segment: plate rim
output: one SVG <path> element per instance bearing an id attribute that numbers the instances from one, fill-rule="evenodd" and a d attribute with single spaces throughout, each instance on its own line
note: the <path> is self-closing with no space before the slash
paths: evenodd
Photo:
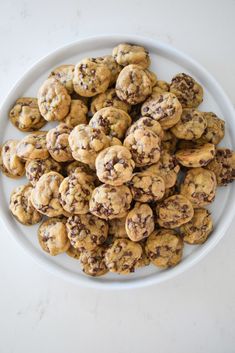
<path id="1" fill-rule="evenodd" d="M 129 280 L 102 282 L 94 278 L 86 276 L 80 276 L 64 268 L 60 267 L 50 259 L 39 255 L 38 253 L 30 251 L 29 246 L 17 236 L 13 225 L 8 219 L 5 211 L 5 207 L 1 205 L 0 210 L 0 221 L 7 232 L 25 252 L 37 263 L 46 270 L 60 278 L 80 285 L 84 287 L 99 289 L 130 289 L 139 288 L 161 283 L 179 275 L 187 270 L 203 259 L 218 243 L 225 234 L 231 223 L 235 214 L 235 208 L 231 207 L 227 207 L 226 217 L 219 225 L 220 230 L 214 230 L 213 238 L 210 238 L 199 251 L 184 259 L 184 262 L 173 268 L 142 278 L 133 278 Z M 234 109 L 230 100 L 224 90 L 213 76 L 199 63 L 187 54 L 171 45 L 155 39 L 151 39 L 145 36 L 116 34 L 91 36 L 74 41 L 59 47 L 45 55 L 31 65 L 12 86 L 3 99 L 1 104 L 0 115 L 1 116 L 2 107 L 6 105 L 15 91 L 30 75 L 33 71 L 38 69 L 51 58 L 60 55 L 68 49 L 73 47 L 91 43 L 95 41 L 116 41 L 117 43 L 126 42 L 132 42 L 148 46 L 152 46 L 164 50 L 186 62 L 203 76 L 219 93 L 227 111 L 228 115 L 232 116 L 235 122 Z M 230 195 L 226 202 L 228 203 L 232 196 L 235 196 L 233 187 Z M 231 133 L 235 134 L 235 128 Z M 0 117 L 1 121 L 5 117 Z"/>

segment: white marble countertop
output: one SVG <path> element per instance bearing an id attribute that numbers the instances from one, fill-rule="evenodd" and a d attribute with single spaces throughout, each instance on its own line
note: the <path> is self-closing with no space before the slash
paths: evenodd
<path id="1" fill-rule="evenodd" d="M 0 287 L 0 353 L 23 353 L 27 352 L 40 353 L 89 352 L 116 353 L 141 353 L 145 352 L 174 353 L 230 353 L 235 352 L 235 259 L 234 221 L 226 235 L 213 251 L 197 265 L 182 275 L 168 282 L 151 287 L 132 291 L 108 292 L 81 288 L 53 277 L 35 264 L 15 243 L 1 226 Z M 48 0 L 7 0 L 0 3 L 0 38 L 1 44 L 0 67 L 1 80 L 0 89 L 0 102 L 4 97 L 10 88 L 26 69 L 42 56 L 60 46 L 85 36 L 110 33 L 138 34 L 165 41 L 188 53 L 206 67 L 218 80 L 235 104 L 235 48 L 233 38 L 235 34 L 235 0 L 218 1 L 208 0 L 191 1 L 187 0 L 172 1 L 168 0 L 121 0 L 117 1 L 73 0 L 60 1 Z"/>

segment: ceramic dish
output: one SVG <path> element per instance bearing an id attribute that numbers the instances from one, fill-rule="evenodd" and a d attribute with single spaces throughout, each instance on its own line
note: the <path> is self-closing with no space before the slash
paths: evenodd
<path id="1" fill-rule="evenodd" d="M 75 63 L 85 57 L 94 57 L 111 53 L 113 47 L 122 42 L 127 42 L 141 45 L 149 50 L 152 61 L 152 70 L 158 74 L 158 78 L 169 81 L 173 75 L 179 72 L 186 72 L 194 77 L 201 83 L 205 90 L 204 101 L 200 106 L 201 111 L 213 111 L 226 121 L 226 133 L 222 145 L 232 148 L 232 141 L 235 141 L 235 119 L 233 107 L 223 90 L 216 81 L 204 68 L 182 52 L 164 43 L 158 41 L 136 36 L 110 35 L 108 36 L 99 36 L 81 40 L 63 47 L 46 56 L 27 71 L 12 89 L 2 104 L 0 115 L 1 126 L 0 133 L 0 143 L 9 138 L 22 138 L 25 134 L 17 130 L 8 120 L 8 114 L 9 110 L 17 98 L 23 96 L 36 96 L 38 89 L 53 68 L 63 63 Z M 111 274 L 98 278 L 89 277 L 83 274 L 80 268 L 79 262 L 64 254 L 52 258 L 40 249 L 37 238 L 37 231 L 38 225 L 29 227 L 22 226 L 14 220 L 8 209 L 10 193 L 15 186 L 25 183 L 25 179 L 15 180 L 10 179 L 0 174 L 0 217 L 1 223 L 27 253 L 47 270 L 67 280 L 90 287 L 108 289 L 120 289 L 140 287 L 164 281 L 174 277 L 198 262 L 214 247 L 223 236 L 232 220 L 235 211 L 234 207 L 235 197 L 235 185 L 219 188 L 217 192 L 216 200 L 210 208 L 212 212 L 214 223 L 214 231 L 205 244 L 198 246 L 186 245 L 182 262 L 174 268 L 166 270 L 160 270 L 152 265 L 138 270 L 133 274 L 126 276 Z M 2 235 L 6 236 L 2 231 Z"/>

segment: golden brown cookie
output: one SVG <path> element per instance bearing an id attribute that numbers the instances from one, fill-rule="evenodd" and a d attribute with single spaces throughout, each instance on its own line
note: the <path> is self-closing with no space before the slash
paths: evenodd
<path id="1" fill-rule="evenodd" d="M 87 124 L 87 117 L 88 109 L 84 102 L 82 100 L 76 99 L 77 100 L 73 99 L 71 102 L 70 109 L 68 115 L 63 119 L 62 123 L 65 123 L 68 127 L 73 128 L 78 125 L 81 124 Z"/>
<path id="2" fill-rule="evenodd" d="M 152 95 L 153 97 L 153 95 L 166 92 L 169 92 L 170 88 L 170 84 L 165 81 L 161 80 L 157 80 L 153 88 L 151 96 Z"/>
<path id="3" fill-rule="evenodd" d="M 152 202 L 157 201 L 163 198 L 165 190 L 165 184 L 163 178 L 160 176 L 150 172 L 145 171 L 143 172 L 139 172 L 134 174 L 133 178 L 131 180 L 128 184 L 130 188 L 133 198 L 135 201 L 144 202 Z"/>
<path id="4" fill-rule="evenodd" d="M 199 208 L 195 209 L 193 218 L 189 222 L 185 224 L 180 227 L 180 231 L 184 241 L 185 242 L 189 244 L 201 244 L 205 242 L 211 233 L 213 229 L 213 224 L 211 216 L 209 211 L 203 208 Z"/>
<path id="5" fill-rule="evenodd" d="M 23 97 L 16 100 L 15 104 L 11 110 L 10 109 L 9 117 L 13 125 L 17 127 L 20 131 L 27 132 L 34 131 L 38 130 L 46 124 L 46 120 L 44 119 L 40 113 L 38 105 L 38 100 L 35 98 L 27 97 Z"/>
<path id="6" fill-rule="evenodd" d="M 212 144 L 207 143 L 207 144 L 197 146 L 193 148 L 181 150 L 178 150 L 175 155 L 179 163 L 184 166 L 189 168 L 196 167 L 201 167 L 205 166 L 214 158 L 215 154 L 215 146 Z"/>
<path id="7" fill-rule="evenodd" d="M 116 186 L 124 184 L 132 178 L 132 175 L 135 164 L 132 158 L 130 151 L 126 147 L 122 146 L 113 146 L 107 148 L 99 153 L 96 159 L 96 172 L 98 177 L 100 181 L 107 184 Z"/>
<path id="8" fill-rule="evenodd" d="M 157 205 L 156 211 L 157 215 L 157 221 L 160 227 L 173 229 L 178 227 L 190 221 L 193 217 L 194 211 L 192 204 L 187 198 L 181 195 L 174 195 L 164 200 L 161 204 Z"/>
<path id="9" fill-rule="evenodd" d="M 54 171 L 60 173 L 61 171 L 61 165 L 57 162 L 52 159 L 52 158 L 48 158 L 44 160 L 36 159 L 27 161 L 25 165 L 26 175 L 27 178 L 32 185 L 35 186 L 37 182 L 42 175 L 51 172 L 49 171 Z"/>
<path id="10" fill-rule="evenodd" d="M 160 155 L 160 139 L 157 135 L 147 128 L 143 128 L 139 127 L 127 136 L 124 140 L 123 145 L 130 150 L 133 159 L 137 167 L 146 166 L 158 162 Z"/>
<path id="11" fill-rule="evenodd" d="M 150 130 L 158 136 L 159 136 L 160 139 L 162 139 L 164 135 L 164 132 L 159 122 L 149 117 L 141 117 L 141 118 L 131 125 L 126 132 L 126 136 L 127 136 L 133 132 L 138 128 L 142 128 L 140 127 L 146 128 Z"/>
<path id="12" fill-rule="evenodd" d="M 201 143 L 202 144 L 207 143 L 211 143 L 216 145 L 220 143 L 220 141 L 224 138 L 225 130 L 225 121 L 219 118 L 215 113 L 209 112 L 202 112 L 204 119 L 206 120 L 207 126 L 204 132 L 201 137 L 197 140 L 197 143 Z"/>
<path id="13" fill-rule="evenodd" d="M 151 79 L 144 69 L 137 65 L 128 65 L 121 71 L 118 77 L 116 84 L 116 92 L 118 97 L 125 102 L 130 103 L 128 104 L 134 105 L 142 102 L 151 94 L 152 90 L 152 83 Z"/>
<path id="14" fill-rule="evenodd" d="M 172 127 L 171 130 L 174 135 L 179 139 L 190 140 L 195 140 L 200 138 L 203 134 L 204 133 L 207 126 L 207 122 L 202 113 L 195 109 L 189 108 L 185 109 L 184 108 L 180 119 L 177 124 Z"/>
<path id="15" fill-rule="evenodd" d="M 87 97 L 91 97 L 103 92 L 105 92 L 109 85 L 111 77 L 111 73 L 107 66 L 101 63 L 97 63 L 95 58 L 85 58 L 78 63 L 75 67 L 74 76 L 73 81 L 74 89 L 79 95 Z"/>
<path id="16" fill-rule="evenodd" d="M 109 86 L 111 86 L 115 83 L 120 72 L 122 68 L 115 60 L 112 55 L 105 55 L 105 56 L 93 58 L 97 64 L 101 64 L 107 66 L 111 74 Z"/>
<path id="17" fill-rule="evenodd" d="M 66 218 L 51 218 L 44 221 L 40 226 L 38 230 L 38 238 L 41 248 L 50 255 L 55 256 L 65 252 L 70 248 L 70 244 L 69 240 L 67 236 L 66 223 Z"/>
<path id="18" fill-rule="evenodd" d="M 100 246 L 93 249 L 95 250 L 89 251 L 85 251 L 81 253 L 80 259 L 81 267 L 84 273 L 90 276 L 97 277 L 97 276 L 101 276 L 107 273 L 108 269 L 106 265 L 105 260 L 106 247 Z"/>
<path id="19" fill-rule="evenodd" d="M 86 250 L 91 251 L 95 249 L 99 245 L 104 243 L 108 235 L 108 224 L 104 220 L 100 219 L 93 215 L 88 213 L 83 215 L 74 215 L 68 218 L 66 225 L 69 239 L 73 247 L 82 251 Z"/>
<path id="20" fill-rule="evenodd" d="M 52 158 L 58 162 L 65 162 L 73 160 L 71 148 L 70 148 L 68 140 L 69 135 L 72 130 L 72 129 L 67 126 L 67 125 L 63 123 L 62 125 L 62 123 L 60 124 L 54 128 L 49 130 L 46 136 L 47 149 L 50 154 Z"/>
<path id="21" fill-rule="evenodd" d="M 214 201 L 216 190 L 217 183 L 215 174 L 211 171 L 203 168 L 194 168 L 187 171 L 185 178 L 180 188 L 180 193 L 186 197 L 191 201 L 192 205 L 196 208 L 205 206 L 209 204 Z"/>
<path id="22" fill-rule="evenodd" d="M 235 152 L 227 148 L 218 148 L 216 151 L 215 158 L 208 164 L 207 164 L 206 168 L 214 172 L 216 176 L 218 186 L 224 186 L 232 182 L 235 178 Z"/>
<path id="23" fill-rule="evenodd" d="M 45 120 L 50 121 L 58 120 L 58 121 L 62 120 L 66 117 L 69 112 L 71 100 L 71 98 L 66 89 L 59 81 L 52 77 L 49 78 L 43 83 L 38 92 L 38 104 L 41 115 L 43 116 Z"/>
<path id="24" fill-rule="evenodd" d="M 94 114 L 98 111 L 103 108 L 111 107 L 115 108 L 120 109 L 126 112 L 129 112 L 130 108 L 129 104 L 119 99 L 116 93 L 116 92 L 115 88 L 110 88 L 112 89 L 109 89 L 103 93 L 101 93 L 93 98 L 92 100 L 90 109 L 92 114 Z"/>
<path id="25" fill-rule="evenodd" d="M 47 132 L 45 131 L 38 131 L 30 134 L 26 136 L 18 143 L 16 151 L 17 156 L 21 159 L 25 161 L 37 159 L 46 159 L 49 157 L 49 153 L 47 149 L 46 142 L 46 136 Z"/>
<path id="26" fill-rule="evenodd" d="M 75 172 L 76 169 L 76 173 L 80 172 L 85 173 L 89 181 L 93 182 L 97 180 L 97 178 L 96 174 L 94 170 L 90 169 L 88 165 L 78 161 L 74 161 L 70 163 L 69 163 L 65 168 L 66 175 L 68 176 Z"/>
<path id="27" fill-rule="evenodd" d="M 147 255 L 152 263 L 156 266 L 164 269 L 175 266 L 181 261 L 183 252 L 183 242 L 180 236 L 176 234 L 173 230 L 169 229 L 160 229 L 153 232 L 147 240 L 145 248 Z"/>
<path id="28" fill-rule="evenodd" d="M 33 206 L 31 202 L 31 193 L 33 189 L 31 185 L 27 184 L 29 185 L 24 185 L 16 187 L 12 192 L 10 198 L 10 203 L 9 208 L 12 214 L 17 220 L 19 222 L 23 224 L 24 225 L 32 225 L 40 222 L 42 218 L 42 216 Z"/>
<path id="29" fill-rule="evenodd" d="M 100 218 L 107 219 L 119 218 L 123 218 L 126 214 L 129 209 L 130 209 L 130 205 L 132 200 L 132 196 L 130 190 L 127 186 L 123 185 L 119 186 L 112 186 L 107 184 L 103 184 L 95 189 L 92 194 L 90 202 L 90 212 Z"/>
<path id="30" fill-rule="evenodd" d="M 180 103 L 175 95 L 169 92 L 162 93 L 156 94 L 148 99 L 143 104 L 141 110 L 142 115 L 150 117 L 158 121 L 161 125 L 164 130 L 168 129 L 175 125 L 180 119 L 182 112 L 182 107 Z"/>
<path id="31" fill-rule="evenodd" d="M 153 232 L 154 228 L 154 221 L 153 212 L 149 205 L 137 202 L 132 210 L 130 210 L 128 214 L 127 213 L 125 228 L 126 226 L 126 231 L 128 236 L 132 241 L 136 242 L 146 238 Z"/>
<path id="32" fill-rule="evenodd" d="M 73 90 L 74 90 L 73 85 L 73 79 L 75 66 L 70 64 L 65 64 L 55 68 L 51 73 L 49 77 L 53 77 L 59 81 L 67 90 L 69 94 L 72 94 Z"/>
<path id="33" fill-rule="evenodd" d="M 141 257 L 142 253 L 142 248 L 140 244 L 131 241 L 127 239 L 116 239 L 109 249 L 106 252 L 105 257 L 105 261 L 106 265 L 110 272 L 114 272 L 120 274 L 128 274 L 135 271 L 135 266 L 137 262 Z"/>
<path id="34" fill-rule="evenodd" d="M 116 108 L 110 107 L 106 107 L 108 108 L 103 108 L 94 114 L 89 123 L 90 126 L 101 129 L 105 134 L 113 137 L 117 137 L 118 139 L 122 139 L 125 135 L 127 129 L 131 124 L 131 117 L 127 113 L 122 110 Z"/>
<path id="35" fill-rule="evenodd" d="M 114 48 L 112 54 L 117 63 L 122 66 L 126 66 L 131 64 L 135 64 L 140 66 L 145 69 L 146 68 L 150 66 L 150 59 L 148 51 L 143 47 L 126 43 L 123 43 Z"/>
<path id="36" fill-rule="evenodd" d="M 49 172 L 41 176 L 33 190 L 32 189 L 31 199 L 33 206 L 41 213 L 49 217 L 56 217 L 64 214 L 63 208 L 60 203 L 59 187 L 64 178 L 62 175 L 56 172 Z"/>
<path id="37" fill-rule="evenodd" d="M 1 169 L 4 174 L 9 177 L 13 178 L 13 179 L 22 177 L 25 173 L 25 165 L 21 159 L 17 156 L 17 147 L 19 143 L 19 140 L 8 140 L 2 145 L 1 152 Z"/>
<path id="38" fill-rule="evenodd" d="M 74 248 L 71 244 L 69 248 L 66 252 L 66 254 L 74 259 L 79 260 L 80 258 L 81 253 L 80 250 L 75 248 Z"/>

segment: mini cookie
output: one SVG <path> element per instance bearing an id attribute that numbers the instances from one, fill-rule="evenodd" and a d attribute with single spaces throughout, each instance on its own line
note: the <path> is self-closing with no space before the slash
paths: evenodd
<path id="1" fill-rule="evenodd" d="M 130 151 L 126 147 L 122 146 L 113 146 L 107 148 L 100 153 L 96 159 L 96 172 L 98 177 L 100 181 L 107 184 L 116 186 L 124 184 L 132 178 L 132 175 L 135 164 L 133 160 Z"/>
<path id="2" fill-rule="evenodd" d="M 107 67 L 110 71 L 111 74 L 109 86 L 111 86 L 115 83 L 120 72 L 122 68 L 115 60 L 112 55 L 105 55 L 107 56 L 93 58 L 97 64 L 101 64 L 107 66 Z"/>
<path id="3" fill-rule="evenodd" d="M 62 125 L 62 123 L 50 130 L 49 130 L 46 136 L 46 140 L 47 146 L 48 151 L 52 157 L 52 158 L 58 162 L 65 162 L 73 160 L 72 154 L 68 141 L 69 134 L 73 130 L 67 126 L 67 125 L 63 123 Z"/>
<path id="4" fill-rule="evenodd" d="M 154 221 L 153 212 L 149 205 L 140 203 L 137 202 L 132 210 L 127 214 L 125 228 L 126 226 L 126 231 L 128 236 L 132 241 L 136 242 L 146 238 L 153 232 L 154 228 Z"/>
<path id="5" fill-rule="evenodd" d="M 184 73 L 180 73 L 173 77 L 170 86 L 170 92 L 171 92 L 176 95 L 180 102 L 184 108 L 197 108 L 199 105 L 203 100 L 203 89 L 201 85 L 197 82 L 190 76 Z"/>
<path id="6" fill-rule="evenodd" d="M 193 206 L 190 201 L 181 195 L 174 195 L 164 200 L 159 206 L 158 204 L 156 209 L 157 215 L 157 221 L 160 227 L 167 228 L 176 228 L 188 222 L 192 219 L 194 212 Z"/>
<path id="7" fill-rule="evenodd" d="M 47 132 L 45 131 L 39 131 L 32 133 L 24 137 L 18 144 L 16 151 L 17 156 L 23 160 L 28 161 L 26 160 L 42 159 L 46 159 L 49 157 L 49 153 L 47 149 L 46 142 L 46 136 Z"/>
<path id="8" fill-rule="evenodd" d="M 189 244 L 201 244 L 205 242 L 211 233 L 213 229 L 213 225 L 211 216 L 209 211 L 203 208 L 198 208 L 196 209 L 195 209 L 193 218 L 188 223 L 181 226 L 180 229 L 181 234 L 183 237 L 184 242 L 188 243 Z"/>
<path id="9" fill-rule="evenodd" d="M 131 241 L 127 239 L 116 239 L 110 248 L 106 252 L 105 257 L 105 261 L 106 265 L 110 272 L 115 272 L 121 274 L 128 274 L 135 271 L 135 267 L 137 262 L 141 257 L 142 253 L 142 248 L 140 244 Z"/>
<path id="10" fill-rule="evenodd" d="M 148 74 L 140 66 L 136 65 L 128 65 L 121 71 L 118 77 L 116 84 L 116 92 L 118 97 L 122 100 L 132 105 L 134 105 L 142 102 L 151 94 L 152 90 L 152 82 Z"/>
<path id="11" fill-rule="evenodd" d="M 61 203 L 65 211 L 71 214 L 83 214 L 88 213 L 89 209 L 89 202 L 94 186 L 85 173 L 80 172 L 77 168 L 75 171 L 63 180 L 60 185 L 59 190 Z"/>
<path id="12" fill-rule="evenodd" d="M 46 80 L 40 88 L 38 92 L 38 104 L 41 115 L 43 116 L 45 120 L 50 121 L 58 120 L 59 121 L 64 119 L 68 115 L 70 107 L 71 99 L 65 87 L 59 81 L 52 77 Z"/>
<path id="13" fill-rule="evenodd" d="M 118 139 L 118 138 L 110 136 L 107 136 L 109 141 L 109 145 L 112 146 L 122 146 L 122 144 L 121 140 Z"/>
<path id="14" fill-rule="evenodd" d="M 171 130 L 176 137 L 180 139 L 189 140 L 194 140 L 200 138 L 203 134 L 204 133 L 207 126 L 207 122 L 204 118 L 203 114 L 195 109 L 187 108 L 189 109 L 183 109 L 183 111 L 180 119 L 177 124 L 172 127 Z"/>
<path id="15" fill-rule="evenodd" d="M 81 259 L 80 258 L 81 253 L 80 250 L 75 248 L 74 248 L 71 244 L 69 248 L 66 252 L 67 255 L 77 260 Z"/>
<path id="16" fill-rule="evenodd" d="M 59 187 L 64 178 L 62 175 L 56 172 L 50 172 L 41 176 L 33 190 L 31 196 L 31 200 L 34 207 L 41 213 L 49 217 L 54 217 L 58 216 L 63 215 L 64 211 L 60 203 L 59 192 Z"/>
<path id="17" fill-rule="evenodd" d="M 171 93 L 168 92 L 164 93 L 160 93 L 151 97 L 144 102 L 141 109 L 142 116 L 147 116 L 158 121 L 161 125 L 163 129 L 168 129 L 175 125 L 180 119 L 182 112 L 182 107 L 176 96 Z"/>
<path id="18" fill-rule="evenodd" d="M 31 195 L 31 193 L 33 189 L 31 185 L 23 185 L 15 188 L 11 194 L 9 208 L 13 216 L 21 223 L 25 225 L 32 225 L 40 222 L 42 218 L 42 216 L 33 206 L 30 199 Z"/>
<path id="19" fill-rule="evenodd" d="M 132 179 L 128 184 L 130 188 L 133 198 L 135 201 L 144 202 L 152 202 L 160 200 L 164 196 L 165 188 L 165 184 L 163 178 L 150 172 L 145 171 L 143 172 L 135 173 Z"/>
<path id="20" fill-rule="evenodd" d="M 83 272 L 88 275 L 95 277 L 105 275 L 108 271 L 108 269 L 106 265 L 105 260 L 106 247 L 98 246 L 100 247 L 96 247 L 93 251 L 83 251 L 80 257 L 80 261 Z"/>
<path id="21" fill-rule="evenodd" d="M 176 150 L 177 141 L 178 141 L 174 134 L 169 130 L 165 130 L 164 133 L 164 135 L 162 139 L 161 144 L 162 150 L 164 150 L 170 153 L 170 154 L 174 154 Z"/>
<path id="22" fill-rule="evenodd" d="M 182 184 L 181 183 L 180 193 L 186 197 L 191 201 L 192 205 L 196 208 L 205 206 L 209 204 L 214 200 L 215 196 L 216 188 L 217 184 L 216 179 L 214 172 L 207 170 L 203 168 L 195 168 L 189 170 L 186 174 L 185 178 Z"/>
<path id="23" fill-rule="evenodd" d="M 178 174 L 180 170 L 180 167 L 175 156 L 168 153 L 167 151 L 163 150 L 161 154 L 160 160 L 155 164 L 152 165 L 146 169 L 144 170 L 147 172 L 154 173 L 154 174 L 159 176 L 164 180 L 166 188 L 170 188 L 174 186 L 176 182 Z"/>
<path id="24" fill-rule="evenodd" d="M 149 70 L 146 69 L 145 71 L 149 78 L 151 82 L 152 87 L 156 85 L 155 84 L 157 83 L 157 75 L 153 72 Z"/>
<path id="25" fill-rule="evenodd" d="M 123 43 L 114 48 L 112 54 L 117 63 L 122 66 L 126 66 L 131 64 L 135 64 L 140 66 L 145 69 L 149 67 L 151 62 L 150 61 L 149 53 L 148 52 L 145 48 L 140 46 Z"/>
<path id="26" fill-rule="evenodd" d="M 46 124 L 46 120 L 41 116 L 38 106 L 38 102 L 36 98 L 22 97 L 24 98 L 17 99 L 17 100 L 14 105 L 9 114 L 9 117 L 13 125 L 17 127 L 20 131 L 27 132 L 38 130 Z"/>
<path id="27" fill-rule="evenodd" d="M 107 238 L 108 234 L 108 225 L 105 221 L 100 219 L 93 215 L 88 213 L 84 215 L 74 215 L 68 218 L 66 225 L 68 233 L 68 236 L 73 247 L 82 251 L 86 250 L 87 251 L 91 251 L 95 249 L 99 245 L 103 244 Z"/>
<path id="28" fill-rule="evenodd" d="M 67 90 L 70 95 L 73 91 L 73 79 L 75 66 L 74 65 L 66 64 L 55 68 L 51 73 L 49 77 L 53 77 L 59 81 Z"/>
<path id="29" fill-rule="evenodd" d="M 87 107 L 82 100 L 77 99 L 75 100 L 71 100 L 71 102 L 70 109 L 68 114 L 62 122 L 63 123 L 65 123 L 68 127 L 73 128 L 78 125 L 81 124 L 87 124 L 87 117 L 88 109 Z"/>
<path id="30" fill-rule="evenodd" d="M 128 236 L 126 232 L 125 224 L 126 220 L 126 217 L 122 217 L 124 218 L 114 219 L 109 220 L 109 234 L 111 237 L 118 238 L 128 238 Z"/>
<path id="31" fill-rule="evenodd" d="M 132 199 L 131 193 L 129 188 L 124 185 L 118 186 L 114 186 L 103 184 L 95 189 L 92 194 L 90 201 L 90 212 L 97 216 L 97 217 L 105 219 L 122 218 L 126 215 L 127 211 L 129 210 Z"/>
<path id="32" fill-rule="evenodd" d="M 170 88 L 170 84 L 165 81 L 159 80 L 157 80 L 153 88 L 152 92 L 152 96 L 156 94 L 157 96 L 160 92 L 161 93 L 169 92 Z"/>
<path id="33" fill-rule="evenodd" d="M 95 168 L 95 160 L 99 153 L 104 149 L 109 146 L 110 143 L 108 138 L 102 130 L 84 124 L 80 124 L 73 129 L 69 136 L 69 144 L 72 151 L 72 155 L 74 159 L 82 162 L 83 163 L 88 164 L 91 168 Z"/>
<path id="34" fill-rule="evenodd" d="M 74 89 L 79 95 L 87 97 L 91 97 L 103 92 L 105 92 L 108 87 L 110 83 L 111 76 L 111 72 L 105 64 L 97 63 L 95 58 L 87 58 L 80 61 L 75 67 L 74 76 L 73 81 Z"/>
<path id="35" fill-rule="evenodd" d="M 126 137 L 127 136 L 138 128 L 142 128 L 140 127 L 146 128 L 150 130 L 156 134 L 161 139 L 163 138 L 164 134 L 164 132 L 159 122 L 156 121 L 149 117 L 142 117 L 139 119 L 134 123 L 130 126 L 126 133 Z"/>
<path id="36" fill-rule="evenodd" d="M 220 143 L 220 141 L 224 138 L 225 130 L 225 121 L 217 117 L 217 115 L 211 112 L 202 112 L 203 116 L 206 121 L 207 125 L 207 126 L 204 132 L 200 138 L 200 139 L 196 141 L 202 144 L 207 143 L 211 143 L 216 145 Z"/>
<path id="37" fill-rule="evenodd" d="M 89 125 L 93 127 L 94 128 L 99 128 L 107 135 L 108 135 L 122 139 L 125 135 L 127 129 L 131 124 L 131 118 L 127 113 L 122 110 L 111 107 L 106 107 L 108 108 L 103 108 L 96 113 L 94 115 L 91 119 L 89 123 Z"/>
<path id="38" fill-rule="evenodd" d="M 66 223 L 66 218 L 50 218 L 52 219 L 48 219 L 41 224 L 38 230 L 38 239 L 42 249 L 46 252 L 53 256 L 66 252 L 69 248 L 70 244 L 69 240 L 67 236 Z"/>
<path id="39" fill-rule="evenodd" d="M 156 266 L 164 269 L 175 266 L 181 261 L 183 252 L 183 242 L 180 236 L 176 234 L 173 230 L 169 229 L 160 229 L 153 232 L 147 240 L 145 248 L 147 255 L 152 263 Z"/>
<path id="40" fill-rule="evenodd" d="M 133 159 L 137 167 L 148 165 L 158 162 L 160 155 L 160 138 L 154 133 L 150 130 L 146 128 L 139 127 L 127 136 L 124 141 L 123 145 L 130 150 Z"/>
<path id="41" fill-rule="evenodd" d="M 175 155 L 179 163 L 186 167 L 201 167 L 205 166 L 214 158 L 215 154 L 215 146 L 212 144 L 207 143 L 207 144 L 202 145 L 194 148 L 182 150 L 177 151 Z"/>
<path id="42" fill-rule="evenodd" d="M 61 169 L 61 165 L 57 162 L 52 159 L 53 158 L 47 158 L 49 159 L 41 160 L 31 160 L 27 161 L 25 165 L 26 175 L 27 178 L 32 185 L 35 186 L 37 182 L 43 174 L 49 173 L 50 171 L 54 171 L 60 173 Z"/>
<path id="43" fill-rule="evenodd" d="M 11 177 L 11 175 L 3 164 L 2 157 L 2 147 L 0 144 L 0 169 L 3 174 L 9 177 Z"/>
<path id="44" fill-rule="evenodd" d="M 116 91 L 114 88 L 112 88 L 96 96 L 92 99 L 91 107 L 90 108 L 92 115 L 103 108 L 111 107 L 119 109 L 124 111 L 127 112 L 130 110 L 130 105 L 125 102 L 121 101 L 117 96 Z"/>
<path id="45" fill-rule="evenodd" d="M 218 148 L 216 151 L 215 158 L 208 164 L 206 168 L 214 172 L 216 176 L 218 186 L 224 186 L 232 182 L 235 178 L 235 152 L 227 148 Z"/>
<path id="46" fill-rule="evenodd" d="M 145 267 L 149 265 L 150 265 L 150 260 L 146 253 L 145 248 L 145 242 L 141 243 L 142 242 L 138 243 L 142 246 L 142 254 L 140 258 L 137 262 L 135 266 L 135 269 L 137 269 Z"/>
<path id="47" fill-rule="evenodd" d="M 1 158 L 2 172 L 9 177 L 14 178 L 18 178 L 22 177 L 25 173 L 25 165 L 16 154 L 17 150 L 17 147 L 19 143 L 19 140 L 8 140 L 2 145 L 1 154 Z"/>
<path id="48" fill-rule="evenodd" d="M 94 171 L 95 170 L 90 169 L 88 165 L 78 161 L 73 161 L 75 162 L 72 162 L 65 167 L 65 171 L 67 175 L 68 176 L 74 173 L 76 169 L 76 173 L 85 173 L 89 181 L 93 182 L 97 180 L 97 177 Z"/>

